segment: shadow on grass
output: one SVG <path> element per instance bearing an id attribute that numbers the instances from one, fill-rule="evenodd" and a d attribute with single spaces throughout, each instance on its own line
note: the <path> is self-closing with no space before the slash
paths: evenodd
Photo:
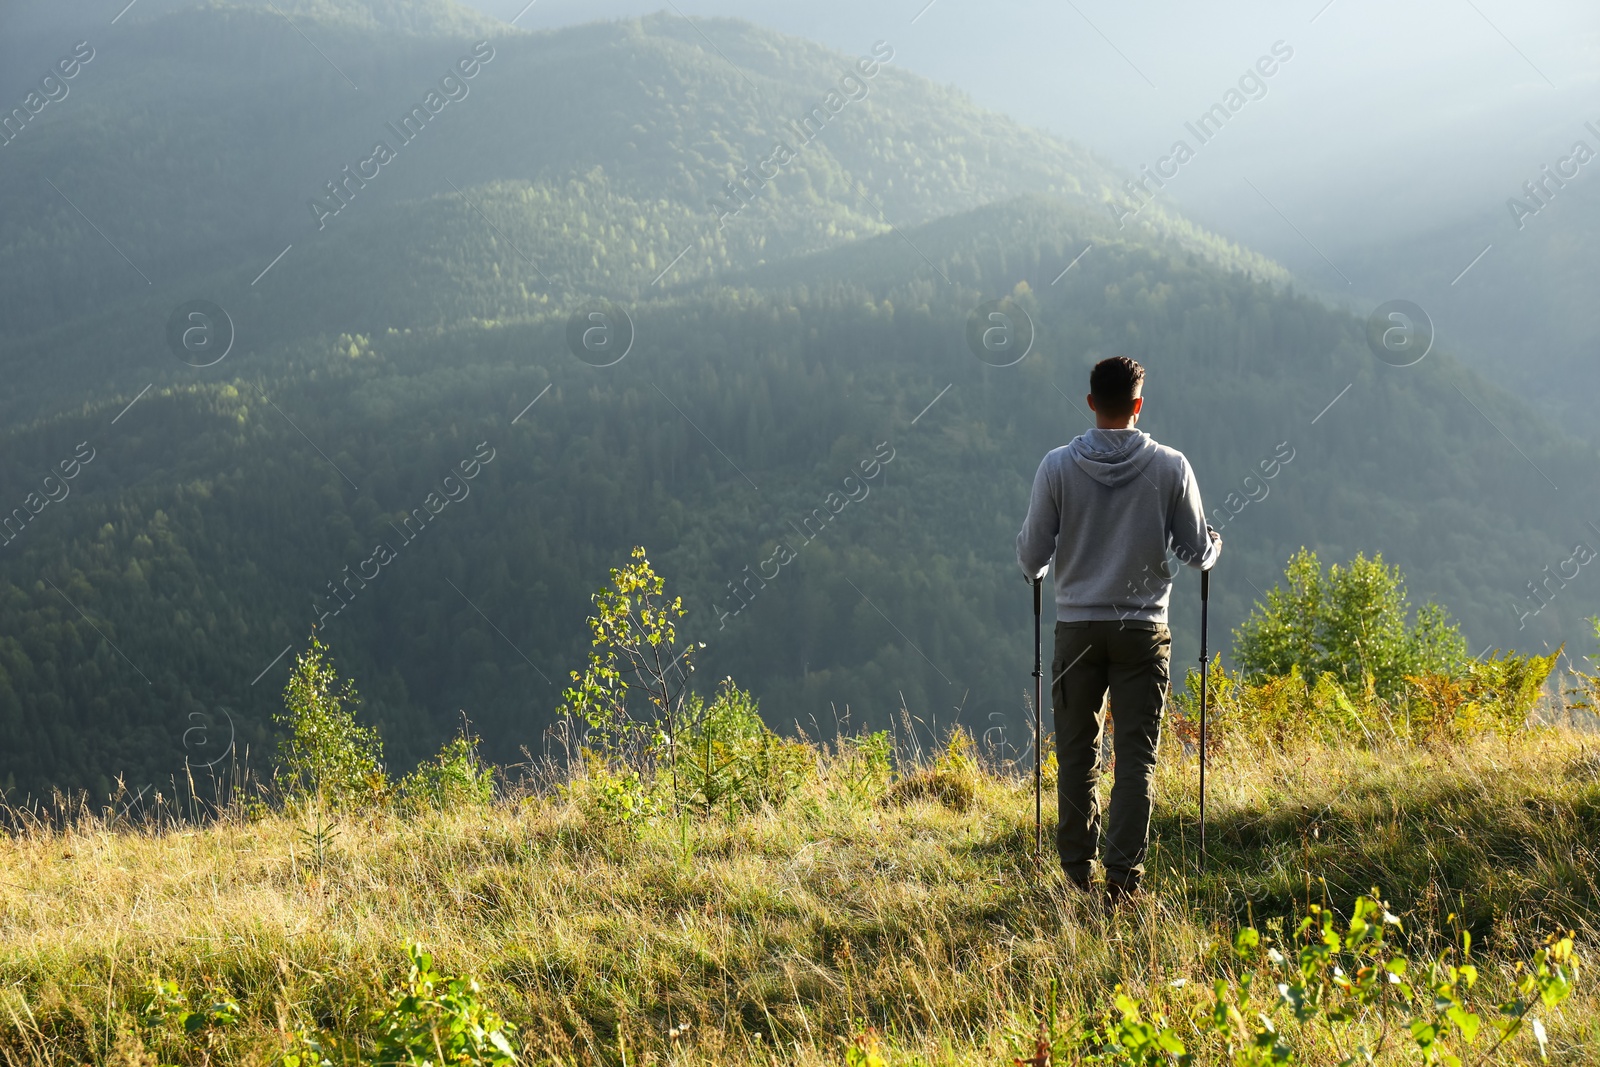
<path id="1" fill-rule="evenodd" d="M 1165 878 L 1153 871 L 1153 889 L 1178 872 L 1194 905 L 1224 909 L 1234 921 L 1301 914 L 1309 900 L 1347 910 L 1355 897 L 1376 888 L 1425 935 L 1449 930 L 1451 915 L 1481 943 L 1506 941 L 1532 933 L 1571 929 L 1593 932 L 1600 891 L 1596 844 L 1600 839 L 1600 789 L 1569 790 L 1559 796 L 1519 796 L 1510 781 L 1471 782 L 1450 779 L 1411 782 L 1403 793 L 1367 782 L 1335 796 L 1331 802 L 1238 809 L 1209 818 L 1206 864 L 1200 868 L 1193 811 L 1158 811 L 1152 830 L 1169 871 Z"/>
<path id="2" fill-rule="evenodd" d="M 1146 884 L 1153 892 L 1182 901 L 1208 921 L 1235 925 L 1277 917 L 1299 919 L 1308 902 L 1327 903 L 1347 913 L 1356 896 L 1378 889 L 1416 932 L 1429 939 L 1446 936 L 1453 925 L 1471 931 L 1477 943 L 1507 948 L 1542 933 L 1570 929 L 1595 934 L 1600 913 L 1600 783 L 1525 778 L 1488 771 L 1476 779 L 1442 773 L 1430 781 L 1418 766 L 1415 778 L 1359 777 L 1330 798 L 1319 788 L 1314 802 L 1263 804 L 1209 813 L 1206 863 L 1200 863 L 1196 802 L 1157 805 Z M 1024 823 L 1007 822 L 967 847 L 969 856 L 1027 877 L 1033 872 L 1034 830 L 1031 817 Z M 1043 862 L 1052 870 L 1056 862 L 1053 803 L 1047 805 Z"/>

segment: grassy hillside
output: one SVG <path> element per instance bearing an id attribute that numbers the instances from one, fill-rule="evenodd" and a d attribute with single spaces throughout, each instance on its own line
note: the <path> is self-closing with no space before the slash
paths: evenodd
<path id="1" fill-rule="evenodd" d="M 847 1050 L 878 1051 L 888 1064 L 1002 1064 L 1029 1055 L 1055 989 L 1062 1035 L 1111 1011 L 1117 986 L 1164 1016 L 1203 1064 L 1227 1062 L 1219 1044 L 1196 1029 L 1214 979 L 1238 974 L 1228 947 L 1237 926 L 1253 922 L 1271 947 L 1295 948 L 1294 921 L 1311 902 L 1347 915 L 1356 896 L 1379 885 L 1404 924 L 1393 936 L 1417 968 L 1468 929 L 1480 977 L 1470 1005 L 1489 1014 L 1544 934 L 1575 928 L 1580 956 L 1593 958 L 1600 795 L 1593 738 L 1556 731 L 1444 748 L 1237 750 L 1212 766 L 1211 858 L 1203 870 L 1194 849 L 1194 763 L 1173 746 L 1162 766 L 1149 895 L 1113 914 L 1030 864 L 1032 796 L 1011 769 L 950 757 L 889 787 L 855 744 L 807 754 L 815 772 L 776 807 L 619 823 L 582 775 L 564 792 L 537 778 L 494 804 L 395 814 L 231 813 L 208 827 L 189 825 L 166 797 L 99 816 L 67 810 L 0 842 L 0 1051 L 8 1064 L 122 1063 L 271 1064 L 301 1030 L 373 1047 L 369 1020 L 406 976 L 405 944 L 420 940 L 443 972 L 477 976 L 484 1001 L 517 1027 L 514 1044 L 528 1063 L 854 1063 Z M 1600 1044 L 1592 977 L 1585 971 L 1573 1001 L 1537 1011 L 1555 1064 L 1593 1064 Z M 1297 1024 L 1268 986 L 1257 997 L 1300 1063 L 1337 1063 L 1356 1042 L 1378 1045 L 1377 1013 L 1345 1028 L 1343 1052 Z M 1374 1063 L 1418 1063 L 1404 1013 L 1393 1014 Z M 1482 1063 L 1538 1063 L 1538 1044 L 1528 1031 Z M 200 1013 L 190 1033 L 171 1011 Z"/>

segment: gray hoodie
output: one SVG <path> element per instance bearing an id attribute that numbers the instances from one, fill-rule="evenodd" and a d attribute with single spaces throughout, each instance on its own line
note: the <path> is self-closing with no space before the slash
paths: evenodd
<path id="1" fill-rule="evenodd" d="M 1056 619 L 1061 622 L 1115 620 L 1165 624 L 1175 568 L 1168 563 L 1169 552 L 1188 565 L 1208 570 L 1220 552 L 1205 521 L 1196 479 L 1186 457 L 1136 429 L 1105 430 L 1096 428 L 1045 455 L 1034 480 L 1028 515 L 1017 541 L 1018 561 L 1029 577 L 1043 576 L 1053 555 L 1055 562 Z"/>

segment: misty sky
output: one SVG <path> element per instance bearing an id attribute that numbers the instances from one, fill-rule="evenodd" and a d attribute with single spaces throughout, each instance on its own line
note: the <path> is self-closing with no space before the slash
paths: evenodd
<path id="1" fill-rule="evenodd" d="M 1467 220 L 1498 224 L 1506 199 L 1582 135 L 1585 120 L 1600 122 L 1600 10 L 1593 0 L 1428 0 L 1399 4 L 1367 0 L 1235 0 L 1222 4 L 1012 0 L 859 0 L 673 0 L 685 16 L 733 15 L 858 54 L 880 38 L 894 44 L 899 65 L 967 91 L 980 103 L 1086 144 L 1125 168 L 1156 162 L 1185 131 L 1183 124 L 1217 101 L 1278 40 L 1295 52 L 1267 82 L 1267 95 L 1252 101 L 1174 179 L 1166 192 L 1185 213 L 1300 269 L 1319 270 L 1321 264 L 1294 229 L 1328 252 Z M 473 7 L 527 29 L 545 29 L 601 18 L 675 10 L 659 0 L 502 0 L 474 0 Z"/>

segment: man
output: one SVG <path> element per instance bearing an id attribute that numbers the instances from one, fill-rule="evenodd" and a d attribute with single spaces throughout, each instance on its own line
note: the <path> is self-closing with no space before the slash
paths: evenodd
<path id="1" fill-rule="evenodd" d="M 1088 404 L 1095 414 L 1096 427 L 1045 455 L 1034 480 L 1028 515 L 1017 541 L 1018 560 L 1030 580 L 1044 577 L 1054 556 L 1056 615 L 1052 691 L 1058 763 L 1058 848 L 1064 871 L 1076 886 L 1088 890 L 1093 861 L 1100 852 L 1109 896 L 1114 902 L 1138 890 L 1148 847 L 1156 753 L 1169 678 L 1170 638 L 1166 617 L 1174 572 L 1167 563 L 1168 552 L 1192 567 L 1209 570 L 1221 552 L 1221 538 L 1206 524 L 1196 479 L 1186 457 L 1135 428 L 1142 408 L 1144 368 L 1131 358 L 1113 356 L 1092 369 Z M 1103 853 L 1097 787 L 1103 725 L 1102 706 L 1109 688 L 1116 761 Z"/>

